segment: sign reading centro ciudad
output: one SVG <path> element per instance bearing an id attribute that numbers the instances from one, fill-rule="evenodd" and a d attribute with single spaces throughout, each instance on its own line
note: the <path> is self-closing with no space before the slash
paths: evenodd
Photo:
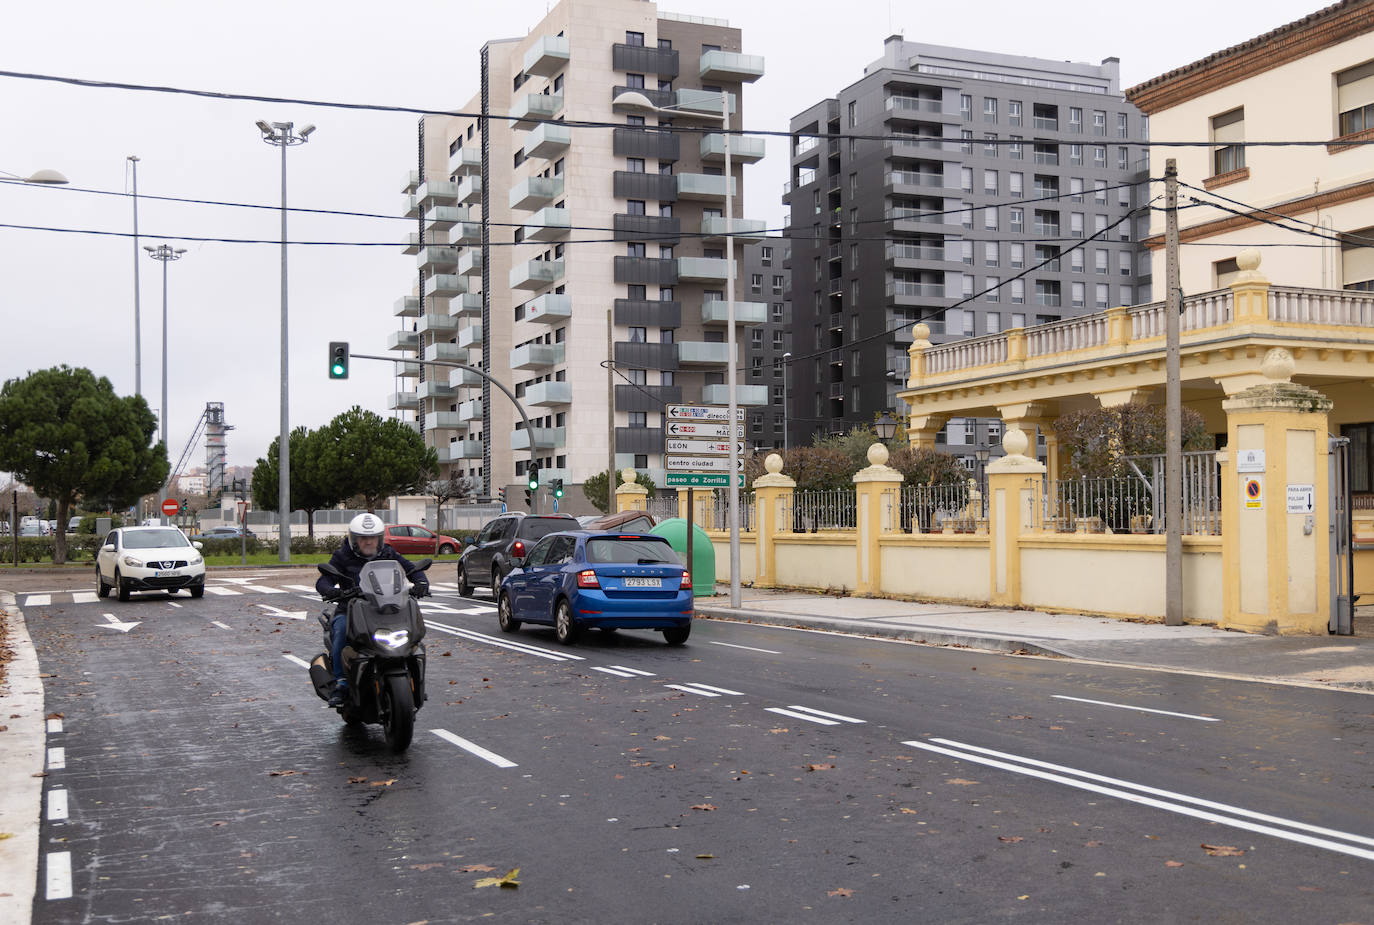
<path id="1" fill-rule="evenodd" d="M 668 405 L 665 409 L 665 453 L 666 487 L 729 487 L 731 469 L 729 457 L 733 442 L 737 457 L 735 469 L 738 474 L 743 472 L 743 433 L 744 409 L 738 409 L 733 427 L 729 419 L 729 407 L 702 405 Z"/>

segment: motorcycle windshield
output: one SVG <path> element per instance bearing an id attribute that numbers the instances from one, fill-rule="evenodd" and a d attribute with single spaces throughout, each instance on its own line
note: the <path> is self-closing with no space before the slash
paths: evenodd
<path id="1" fill-rule="evenodd" d="M 365 601 L 374 612 L 382 614 L 395 614 L 403 611 L 407 593 L 407 584 L 404 572 L 399 563 L 393 560 L 367 562 L 362 568 L 359 575 L 359 588 Z"/>

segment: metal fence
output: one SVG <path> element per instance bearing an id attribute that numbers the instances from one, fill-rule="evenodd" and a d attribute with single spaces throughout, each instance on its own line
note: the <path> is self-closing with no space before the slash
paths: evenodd
<path id="1" fill-rule="evenodd" d="M 786 531 L 790 522 L 792 532 L 816 532 L 822 530 L 856 530 L 857 498 L 855 490 L 840 489 L 821 491 L 796 491 L 792 496 L 790 505 L 785 506 L 779 529 Z"/>
<path id="2" fill-rule="evenodd" d="M 676 492 L 663 494 L 647 499 L 646 504 L 646 511 L 658 521 L 678 517 L 679 506 Z"/>
<path id="3" fill-rule="evenodd" d="M 1045 482 L 1040 504 L 1032 512 L 1037 529 L 1053 532 L 1163 533 L 1167 530 L 1164 455 L 1128 458 L 1132 475 L 1112 478 L 1083 478 Z M 1183 512 L 1182 533 L 1192 535 L 1219 535 L 1221 530 L 1220 478 L 1213 451 L 1183 453 L 1182 502 Z"/>
<path id="4" fill-rule="evenodd" d="M 956 532 L 975 532 L 987 518 L 986 493 L 978 490 L 976 481 L 970 479 L 956 484 L 928 486 L 916 485 L 903 486 L 900 490 L 899 511 L 900 531 L 910 533 L 932 533 L 952 529 Z"/>

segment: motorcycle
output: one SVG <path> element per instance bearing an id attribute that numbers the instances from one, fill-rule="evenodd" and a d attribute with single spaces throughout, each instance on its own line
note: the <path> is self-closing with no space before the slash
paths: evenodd
<path id="1" fill-rule="evenodd" d="M 427 587 L 410 585 L 400 564 L 392 559 L 367 562 L 361 569 L 356 586 L 341 572 L 327 563 L 317 565 L 318 570 L 346 587 L 324 598 L 344 608 L 347 615 L 345 645 L 342 652 L 343 674 L 348 683 L 346 701 L 336 709 L 347 724 L 381 723 L 388 746 L 398 754 L 408 748 L 413 735 L 415 713 L 427 698 L 425 687 L 425 624 L 415 597 L 427 592 Z M 332 609 L 328 608 L 318 617 L 324 632 L 325 651 L 313 659 L 308 672 L 317 695 L 328 701 L 335 685 L 330 653 Z M 416 563 L 417 570 L 424 571 L 433 563 L 428 559 Z"/>

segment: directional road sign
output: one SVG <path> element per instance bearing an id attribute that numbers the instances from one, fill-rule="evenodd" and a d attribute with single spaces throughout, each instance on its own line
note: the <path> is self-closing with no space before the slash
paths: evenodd
<path id="1" fill-rule="evenodd" d="M 666 425 L 666 431 L 669 437 L 688 437 L 718 439 L 728 439 L 731 435 L 731 426 L 727 423 L 669 420 Z M 744 438 L 744 424 L 736 424 L 733 429 L 735 438 L 740 439 Z"/>
<path id="2" fill-rule="evenodd" d="M 681 453 L 729 456 L 731 443 L 728 441 L 667 438 L 665 442 L 665 453 Z M 745 452 L 743 442 L 735 442 L 736 452 L 741 455 Z"/>
<path id="3" fill-rule="evenodd" d="M 666 417 L 670 419 L 679 419 L 701 421 L 714 421 L 725 422 L 729 419 L 728 407 L 722 406 L 670 404 L 666 406 Z M 742 423 L 745 419 L 744 408 L 737 408 L 736 421 Z"/>
<path id="4" fill-rule="evenodd" d="M 730 461 L 726 456 L 677 456 L 665 453 L 665 469 L 683 472 L 731 472 Z M 737 458 L 736 471 L 742 472 L 744 468 L 744 458 Z"/>
<path id="5" fill-rule="evenodd" d="M 665 487 L 672 488 L 706 488 L 729 487 L 730 475 L 722 473 L 688 473 L 670 472 L 665 474 Z M 740 483 L 742 477 L 736 475 L 736 480 Z"/>

